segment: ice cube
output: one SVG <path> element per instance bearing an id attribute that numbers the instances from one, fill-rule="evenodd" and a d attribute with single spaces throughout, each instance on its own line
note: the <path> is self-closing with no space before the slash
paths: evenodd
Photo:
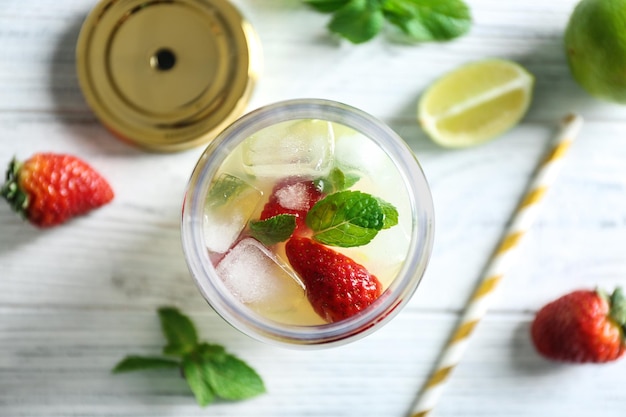
<path id="1" fill-rule="evenodd" d="M 375 275 L 382 282 L 384 289 L 389 286 L 401 268 L 408 255 L 408 251 L 410 244 L 410 238 L 409 231 L 405 229 L 404 224 L 400 224 L 388 229 L 381 230 L 374 239 L 364 246 L 353 248 L 344 252 L 351 257 L 357 262 L 367 265 L 369 272 Z"/>
<path id="2" fill-rule="evenodd" d="M 301 211 L 309 209 L 310 200 L 311 198 L 309 194 L 309 188 L 304 182 L 296 182 L 296 183 L 287 185 L 277 190 L 275 193 L 278 203 L 283 207 L 287 209 Z"/>
<path id="3" fill-rule="evenodd" d="M 237 239 L 262 198 L 262 192 L 239 178 L 228 174 L 222 174 L 213 184 L 209 191 L 204 209 L 204 234 L 206 247 L 212 252 L 223 253 L 227 251 Z"/>
<path id="4" fill-rule="evenodd" d="M 408 201 L 406 188 L 404 184 L 404 178 L 396 167 L 393 161 L 383 149 L 366 136 L 351 129 L 350 128 L 336 129 L 337 134 L 335 149 L 335 162 L 336 166 L 346 172 L 358 175 L 360 180 L 357 186 L 359 190 L 373 195 L 391 203 L 400 211 L 399 205 L 406 205 Z"/>
<path id="5" fill-rule="evenodd" d="M 375 178 L 382 174 L 384 175 L 390 172 L 397 171 L 392 162 L 384 151 L 374 142 L 366 136 L 353 130 L 348 128 L 337 130 L 335 157 L 336 163 L 340 168 L 347 169 L 345 168 L 355 169 Z"/>
<path id="6" fill-rule="evenodd" d="M 217 273 L 231 292 L 243 303 L 260 313 L 269 313 L 286 312 L 292 309 L 305 299 L 304 287 L 295 273 L 283 262 L 258 241 L 252 238 L 245 238 L 236 244 L 224 257 L 216 268 Z"/>
<path id="7" fill-rule="evenodd" d="M 280 123 L 266 128 L 247 138 L 243 145 L 243 162 L 247 173 L 257 176 L 275 178 L 295 175 L 304 176 L 322 176 L 327 175 L 331 167 L 334 149 L 334 134 L 331 122 L 318 120 L 299 120 Z"/>

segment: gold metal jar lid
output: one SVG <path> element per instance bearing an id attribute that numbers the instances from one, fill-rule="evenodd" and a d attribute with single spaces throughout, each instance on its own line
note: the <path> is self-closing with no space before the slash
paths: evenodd
<path id="1" fill-rule="evenodd" d="M 77 70 L 80 86 L 89 105 L 103 124 L 121 138 L 148 149 L 158 151 L 178 151 L 206 143 L 244 112 L 258 75 L 261 61 L 260 43 L 252 27 L 228 0 L 102 0 L 91 12 L 83 24 L 77 43 Z"/>

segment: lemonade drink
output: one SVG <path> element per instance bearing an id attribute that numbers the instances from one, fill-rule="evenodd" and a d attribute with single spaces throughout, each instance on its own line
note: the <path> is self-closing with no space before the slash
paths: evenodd
<path id="1" fill-rule="evenodd" d="M 417 162 L 404 143 L 382 124 L 358 110 L 329 101 L 303 100 L 276 104 L 252 113 L 233 125 L 207 149 L 192 176 L 183 211 L 183 242 L 189 266 L 201 290 L 214 309 L 237 328 L 258 338 L 298 344 L 315 344 L 346 340 L 369 331 L 376 323 L 387 321 L 412 294 L 424 271 L 432 243 L 432 203 L 425 180 Z"/>

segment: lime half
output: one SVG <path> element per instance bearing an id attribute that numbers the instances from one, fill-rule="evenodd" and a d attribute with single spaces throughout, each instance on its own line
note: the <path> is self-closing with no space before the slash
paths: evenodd
<path id="1" fill-rule="evenodd" d="M 442 146 L 453 148 L 469 147 L 486 142 L 500 135 L 517 124 L 526 113 L 531 102 L 534 77 L 519 64 L 504 59 L 489 59 L 467 64 L 446 74 L 429 87 L 420 99 L 418 106 L 418 120 L 425 131 L 434 142 Z"/>

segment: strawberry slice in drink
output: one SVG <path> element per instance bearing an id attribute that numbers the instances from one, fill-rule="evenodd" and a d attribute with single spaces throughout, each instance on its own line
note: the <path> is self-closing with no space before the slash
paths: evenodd
<path id="1" fill-rule="evenodd" d="M 286 255 L 291 265 L 303 281 L 307 296 L 316 313 L 329 322 L 336 322 L 352 316 L 365 309 L 377 299 L 382 293 L 382 283 L 364 267 L 348 257 L 308 238 L 300 237 L 292 237 L 286 244 Z"/>

